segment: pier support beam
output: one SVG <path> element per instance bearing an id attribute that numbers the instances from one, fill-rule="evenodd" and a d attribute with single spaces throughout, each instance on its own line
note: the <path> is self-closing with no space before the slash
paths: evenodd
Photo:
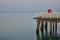
<path id="1" fill-rule="evenodd" d="M 41 26 L 40 31 L 41 29 L 41 34 L 42 40 L 44 40 L 44 21 L 42 19 L 41 24 Z"/>
<path id="2" fill-rule="evenodd" d="M 44 28 L 43 30 L 44 25 L 44 21 L 42 21 L 41 24 L 41 33 L 43 36 L 43 32 Z"/>
<path id="3" fill-rule="evenodd" d="M 40 23 L 38 19 L 37 22 L 36 33 L 39 33 L 39 29 Z"/>
<path id="4" fill-rule="evenodd" d="M 45 22 L 45 29 L 47 35 L 47 22 Z"/>
<path id="5" fill-rule="evenodd" d="M 52 35 L 52 21 L 50 21 L 50 35 Z"/>
<path id="6" fill-rule="evenodd" d="M 53 21 L 53 36 L 54 34 L 54 26 L 55 26 Z"/>
<path id="7" fill-rule="evenodd" d="M 57 22 L 55 22 L 55 35 L 57 35 Z"/>

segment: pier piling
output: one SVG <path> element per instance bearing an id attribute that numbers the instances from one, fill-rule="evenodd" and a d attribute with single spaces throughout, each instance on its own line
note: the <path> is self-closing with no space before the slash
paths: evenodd
<path id="1" fill-rule="evenodd" d="M 44 21 L 42 21 L 41 24 L 41 30 L 42 34 L 43 32 L 44 28 L 43 30 L 44 26 Z"/>
<path id="2" fill-rule="evenodd" d="M 40 23 L 38 19 L 37 22 L 36 33 L 39 33 L 39 29 Z"/>
<path id="3" fill-rule="evenodd" d="M 47 22 L 45 22 L 45 29 L 47 35 Z"/>
<path id="4" fill-rule="evenodd" d="M 57 22 L 55 22 L 55 35 L 57 35 Z"/>
<path id="5" fill-rule="evenodd" d="M 50 21 L 50 35 L 52 35 L 52 21 Z"/>
<path id="6" fill-rule="evenodd" d="M 53 35 L 54 33 L 54 26 L 55 26 L 53 21 Z"/>

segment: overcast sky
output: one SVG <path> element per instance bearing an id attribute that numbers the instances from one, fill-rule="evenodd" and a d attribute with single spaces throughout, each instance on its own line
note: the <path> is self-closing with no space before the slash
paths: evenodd
<path id="1" fill-rule="evenodd" d="M 3 11 L 45 11 L 49 8 L 53 9 L 55 11 L 60 11 L 60 0 L 0 0 L 0 12 Z"/>

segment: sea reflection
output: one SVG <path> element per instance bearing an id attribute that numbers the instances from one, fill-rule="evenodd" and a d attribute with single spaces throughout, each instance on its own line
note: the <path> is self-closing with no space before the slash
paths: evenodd
<path id="1" fill-rule="evenodd" d="M 54 35 L 51 35 L 46 32 L 40 31 L 40 33 L 36 33 L 36 40 L 60 40 L 60 36 L 55 35 L 57 34 L 51 33 Z"/>

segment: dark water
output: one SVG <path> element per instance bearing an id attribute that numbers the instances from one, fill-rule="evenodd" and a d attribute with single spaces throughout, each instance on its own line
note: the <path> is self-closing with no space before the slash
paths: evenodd
<path id="1" fill-rule="evenodd" d="M 60 26 L 58 22 L 58 25 L 57 36 L 53 35 L 55 36 L 51 36 L 48 34 L 49 35 L 45 34 L 41 34 L 41 31 L 38 35 L 36 32 L 36 25 L 34 20 L 33 19 L 33 18 L 35 14 L 36 13 L 0 13 L 0 40 L 60 40 L 60 27 L 58 26 Z M 48 30 L 49 32 L 49 29 Z"/>

